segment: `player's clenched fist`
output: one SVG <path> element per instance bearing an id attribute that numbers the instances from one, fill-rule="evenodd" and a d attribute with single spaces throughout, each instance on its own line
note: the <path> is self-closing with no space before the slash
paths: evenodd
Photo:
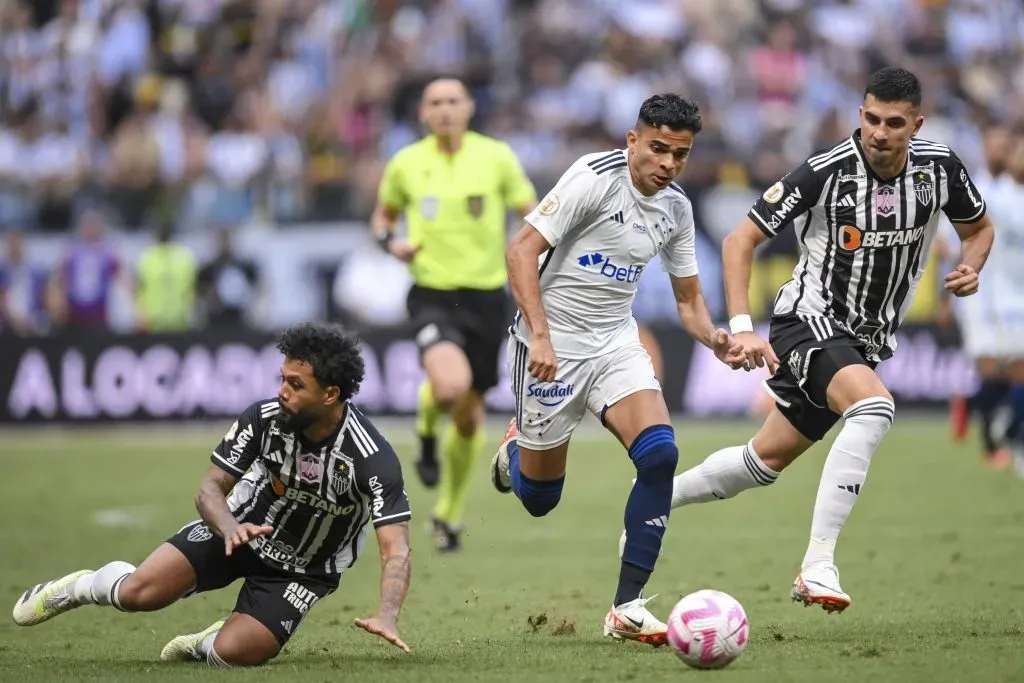
<path id="1" fill-rule="evenodd" d="M 273 527 L 265 525 L 261 526 L 250 523 L 244 523 L 237 525 L 231 532 L 224 534 L 225 544 L 225 551 L 227 556 L 231 555 L 234 548 L 248 544 L 254 538 L 272 533 L 274 531 Z"/>
<path id="2" fill-rule="evenodd" d="M 533 337 L 530 342 L 527 368 L 530 375 L 543 382 L 551 382 L 556 379 L 557 359 L 549 338 L 545 337 Z"/>
<path id="3" fill-rule="evenodd" d="M 745 358 L 744 368 L 748 371 L 752 370 L 756 367 L 768 367 L 769 371 L 774 375 L 779 365 L 779 361 L 769 342 L 753 332 L 746 331 L 738 333 L 734 337 L 735 342 L 743 347 L 743 351 Z"/>
<path id="4" fill-rule="evenodd" d="M 978 291 L 979 285 L 979 278 L 977 272 L 969 266 L 964 264 L 959 264 L 955 270 L 945 276 L 945 289 L 949 290 L 954 296 L 961 297 L 972 295 Z"/>

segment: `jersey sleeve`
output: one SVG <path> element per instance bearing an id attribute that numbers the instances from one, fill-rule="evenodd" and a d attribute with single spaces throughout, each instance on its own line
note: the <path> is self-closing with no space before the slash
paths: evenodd
<path id="1" fill-rule="evenodd" d="M 671 275 L 677 277 L 690 277 L 698 274 L 698 268 L 695 244 L 695 226 L 693 218 L 692 205 L 687 204 L 680 209 L 678 219 L 672 235 L 666 242 L 660 251 L 663 269 Z"/>
<path id="2" fill-rule="evenodd" d="M 253 404 L 243 412 L 231 426 L 221 441 L 211 454 L 211 462 L 225 471 L 237 477 L 241 477 L 259 456 L 264 433 L 270 418 L 264 418 L 264 414 L 272 409 L 263 406 L 277 406 L 272 402 L 262 401 Z"/>
<path id="3" fill-rule="evenodd" d="M 820 182 L 810 165 L 806 161 L 769 188 L 758 199 L 748 213 L 749 218 L 770 238 L 775 236 L 798 217 L 813 207 L 820 194 Z"/>
<path id="4" fill-rule="evenodd" d="M 387 162 L 378 190 L 378 202 L 391 210 L 403 210 L 408 202 L 408 195 L 404 185 L 401 158 L 400 154 L 393 157 Z"/>
<path id="5" fill-rule="evenodd" d="M 410 520 L 412 515 L 409 500 L 405 490 L 401 464 L 397 455 L 389 444 L 384 443 L 379 451 L 357 467 L 357 471 L 362 473 L 363 489 L 371 499 L 371 522 L 375 528 Z"/>
<path id="6" fill-rule="evenodd" d="M 986 213 L 986 204 L 977 187 L 972 180 L 959 157 L 951 151 L 950 156 L 944 165 L 947 173 L 947 185 L 948 199 L 943 208 L 944 213 L 951 222 L 958 223 L 970 223 L 981 219 Z"/>
<path id="7" fill-rule="evenodd" d="M 583 162 L 579 160 L 563 174 L 554 187 L 524 220 L 532 226 L 543 236 L 551 247 L 558 246 L 573 229 L 584 225 L 596 215 L 600 208 L 605 177 L 600 177 Z"/>
<path id="8" fill-rule="evenodd" d="M 503 142 L 499 147 L 498 159 L 502 196 L 505 206 L 516 209 L 520 209 L 536 201 L 536 193 L 535 188 L 523 169 L 512 148 Z"/>

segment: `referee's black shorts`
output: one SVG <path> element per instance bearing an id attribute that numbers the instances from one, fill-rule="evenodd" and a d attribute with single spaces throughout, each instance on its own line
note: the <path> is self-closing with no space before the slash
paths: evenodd
<path id="1" fill-rule="evenodd" d="M 506 341 L 511 308 L 509 296 L 504 288 L 489 290 L 462 289 L 454 290 L 441 290 L 412 285 L 407 298 L 407 307 L 417 345 L 422 353 L 438 342 L 445 341 L 453 342 L 465 352 L 472 372 L 472 388 L 482 395 L 498 383 L 500 351 Z"/>
<path id="2" fill-rule="evenodd" d="M 863 342 L 839 327 L 827 317 L 786 315 L 773 317 L 770 326 L 769 342 L 781 362 L 778 371 L 764 383 L 781 412 L 804 437 L 815 442 L 823 438 L 841 417 L 828 407 L 827 390 L 832 379 L 839 370 L 849 365 L 862 364 L 874 369 L 877 363 L 868 359 Z"/>

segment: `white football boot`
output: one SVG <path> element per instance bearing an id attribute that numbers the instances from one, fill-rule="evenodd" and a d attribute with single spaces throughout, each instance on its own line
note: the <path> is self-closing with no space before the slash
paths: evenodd
<path id="1" fill-rule="evenodd" d="M 508 452 L 508 446 L 518 435 L 515 417 L 510 421 L 502 442 L 491 461 L 491 477 L 493 485 L 499 493 L 506 494 L 511 492 L 510 461 L 510 456 Z"/>
<path id="2" fill-rule="evenodd" d="M 824 610 L 830 613 L 836 613 L 841 612 L 851 605 L 851 597 L 843 591 L 840 585 L 838 569 L 833 565 L 815 565 L 803 569 L 794 581 L 791 593 L 791 597 L 794 602 L 802 603 L 805 607 L 814 604 L 820 605 Z"/>
<path id="3" fill-rule="evenodd" d="M 667 641 L 667 625 L 655 617 L 646 607 L 646 603 L 654 599 L 656 595 L 649 598 L 640 597 L 617 607 L 613 606 L 605 617 L 603 631 L 604 635 L 619 640 L 632 640 L 657 647 L 664 645 Z"/>
<path id="4" fill-rule="evenodd" d="M 31 626 L 41 623 L 81 605 L 73 601 L 71 590 L 76 580 L 85 575 L 93 573 L 92 570 L 80 570 L 56 580 L 34 586 L 26 591 L 17 602 L 13 610 L 13 618 L 16 624 L 23 626 Z"/>
<path id="5" fill-rule="evenodd" d="M 224 626 L 225 620 L 220 620 L 202 631 L 197 633 L 177 636 L 165 645 L 160 654 L 160 659 L 164 661 L 206 661 L 206 657 L 198 652 L 197 649 L 204 639 L 212 633 L 219 631 Z"/>

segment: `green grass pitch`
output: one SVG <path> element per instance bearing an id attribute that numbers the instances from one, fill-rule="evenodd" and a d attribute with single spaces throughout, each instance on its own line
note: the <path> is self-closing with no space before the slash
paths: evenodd
<path id="1" fill-rule="evenodd" d="M 649 606 L 664 619 L 679 596 L 706 586 L 730 592 L 746 606 L 752 637 L 742 658 L 720 673 L 687 670 L 669 651 L 602 639 L 600 627 L 614 591 L 623 505 L 630 485 L 631 465 L 611 437 L 590 429 L 573 443 L 565 494 L 559 507 L 545 519 L 531 519 L 512 496 L 499 496 L 489 487 L 486 460 L 475 471 L 464 552 L 453 557 L 436 555 L 424 527 L 433 501 L 407 466 L 407 487 L 413 503 L 413 584 L 399 626 L 414 653 L 409 656 L 353 627 L 354 617 L 372 615 L 377 603 L 379 570 L 374 541 L 334 595 L 317 605 L 280 657 L 259 670 L 212 670 L 203 665 L 162 665 L 158 651 L 174 635 L 200 630 L 232 608 L 237 587 L 184 600 L 159 613 L 138 615 L 87 606 L 34 628 L 18 629 L 9 618 L 0 621 L 0 681 L 102 681 L 177 680 L 450 682 L 455 681 L 653 681 L 715 679 L 731 682 L 998 682 L 1024 679 L 1024 480 L 981 468 L 974 440 L 961 446 L 951 444 L 943 421 L 900 417 L 881 449 L 838 550 L 843 584 L 854 605 L 841 616 L 789 603 L 789 588 L 802 557 L 825 444 L 814 448 L 770 489 L 750 492 L 734 500 L 675 511 L 648 594 L 660 594 Z M 152 548 L 196 516 L 191 498 L 222 430 L 219 425 L 147 433 L 137 428 L 33 434 L 22 429 L 0 433 L 0 459 L 5 477 L 4 525 L 0 533 L 0 596 L 6 611 L 29 585 L 118 558 L 138 564 Z M 747 422 L 677 424 L 683 469 L 720 446 L 743 442 L 757 426 Z M 407 464 L 414 458 L 408 423 L 390 421 L 384 428 Z M 496 423 L 490 432 L 492 446 L 501 433 Z"/>

